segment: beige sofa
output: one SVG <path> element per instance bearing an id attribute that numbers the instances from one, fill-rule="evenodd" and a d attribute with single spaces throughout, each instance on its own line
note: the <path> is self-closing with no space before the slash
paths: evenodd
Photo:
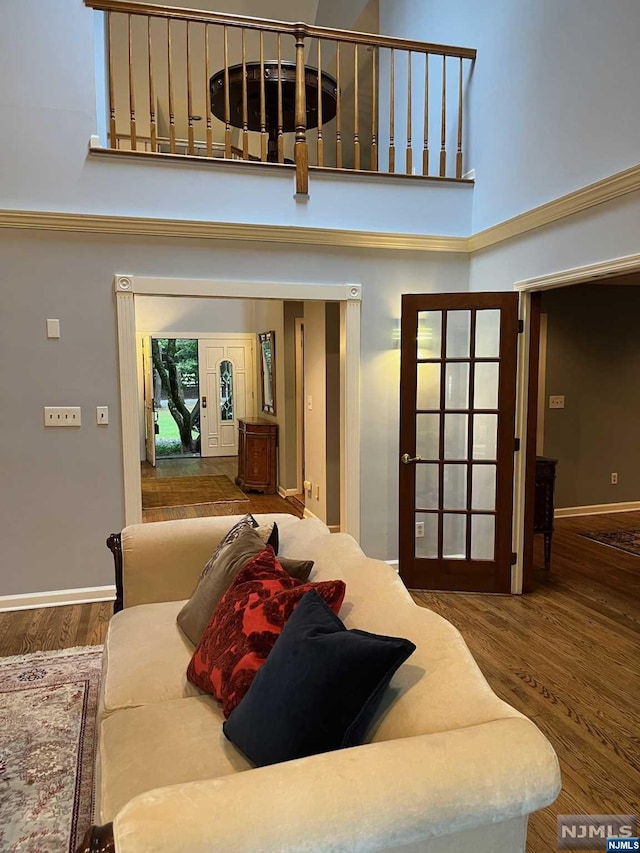
<path id="1" fill-rule="evenodd" d="M 217 703 L 186 681 L 185 673 L 193 648 L 176 625 L 176 616 L 216 543 L 239 517 L 197 519 L 130 526 L 122 534 L 123 611 L 113 616 L 105 643 L 96 780 L 96 824 L 112 823 L 116 853 L 222 853 L 377 851 L 448 853 L 494 853 L 524 851 L 528 814 L 553 802 L 561 786 L 556 754 L 535 725 L 492 693 L 457 629 L 435 613 L 415 605 L 393 568 L 365 556 L 354 539 L 345 534 L 331 534 L 320 521 L 283 515 L 256 515 L 258 522 L 278 521 L 282 555 L 315 560 L 311 580 L 343 578 L 347 594 L 340 615 L 348 626 L 411 639 L 418 649 L 394 676 L 366 745 L 254 770 L 222 733 L 223 716 Z"/>

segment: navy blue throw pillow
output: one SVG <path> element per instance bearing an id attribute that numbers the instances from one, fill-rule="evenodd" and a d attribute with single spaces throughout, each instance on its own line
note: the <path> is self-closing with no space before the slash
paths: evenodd
<path id="1" fill-rule="evenodd" d="M 263 766 L 342 748 L 361 744 L 384 692 L 395 672 L 415 650 L 415 644 L 405 639 L 378 635 L 355 629 L 348 630 L 315 590 L 305 594 L 290 617 L 245 696 L 223 725 L 224 734 L 255 766 Z"/>

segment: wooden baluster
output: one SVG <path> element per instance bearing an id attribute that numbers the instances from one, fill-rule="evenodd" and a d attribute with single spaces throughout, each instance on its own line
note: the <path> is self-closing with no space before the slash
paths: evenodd
<path id="1" fill-rule="evenodd" d="M 137 150 L 136 127 L 135 104 L 135 98 L 133 74 L 133 52 L 132 37 L 131 14 L 127 14 L 128 36 L 128 52 L 129 74 L 129 96 L 130 118 L 130 142 L 131 150 Z"/>
<path id="2" fill-rule="evenodd" d="M 317 46 L 317 69 L 318 69 L 317 104 L 317 166 L 324 166 L 324 148 L 323 129 L 322 106 L 322 69 L 321 46 L 321 39 L 318 37 Z"/>
<path id="3" fill-rule="evenodd" d="M 151 17 L 147 16 L 148 63 L 149 95 L 150 131 L 150 144 L 152 153 L 157 151 L 157 133 L 155 109 L 155 91 L 153 79 L 152 48 L 151 23 Z"/>
<path id="4" fill-rule="evenodd" d="M 461 56 L 459 59 L 459 76 L 458 99 L 458 126 L 456 164 L 456 178 L 461 179 L 462 177 L 462 130 L 463 110 L 462 106 L 463 88 L 462 71 L 463 73 L 463 61 Z"/>
<path id="5" fill-rule="evenodd" d="M 342 168 L 342 140 L 341 117 L 341 93 L 340 70 L 340 42 L 336 42 L 336 79 L 337 83 L 336 104 L 336 164 L 337 168 Z"/>
<path id="6" fill-rule="evenodd" d="M 377 54 L 378 50 L 377 46 L 372 46 L 372 114 L 371 137 L 371 171 L 378 171 L 378 146 L 377 123 L 377 114 L 378 110 L 377 101 L 378 94 L 377 89 Z"/>
<path id="7" fill-rule="evenodd" d="M 213 140 L 210 99 L 210 76 L 211 78 L 210 65 L 209 32 L 209 24 L 205 23 L 204 28 L 205 50 L 205 101 L 206 123 L 206 152 L 208 157 L 213 157 Z"/>
<path id="8" fill-rule="evenodd" d="M 426 177 L 429 173 L 429 54 L 425 53 L 425 60 L 424 98 L 424 136 L 423 159 L 422 172 Z"/>
<path id="9" fill-rule="evenodd" d="M 295 153 L 296 175 L 296 194 L 308 195 L 308 146 L 306 138 L 306 97 L 304 47 L 304 32 L 299 29 L 296 33 L 296 75 L 295 98 Z"/>
<path id="10" fill-rule="evenodd" d="M 265 81 L 264 54 L 264 33 L 260 30 L 260 130 L 261 160 L 264 163 L 267 159 L 267 142 L 268 140 L 266 128 L 266 104 Z"/>
<path id="11" fill-rule="evenodd" d="M 358 43 L 354 43 L 354 48 L 354 170 L 360 170 L 360 152 L 359 129 L 359 91 L 358 68 Z"/>
<path id="12" fill-rule="evenodd" d="M 190 21 L 186 22 L 186 48 L 187 54 L 186 58 L 187 66 L 187 101 L 188 123 L 188 154 L 192 156 L 195 152 L 193 118 L 192 77 L 191 70 L 191 42 Z"/>
<path id="13" fill-rule="evenodd" d="M 394 135 L 395 117 L 394 113 L 395 107 L 394 101 L 395 97 L 395 83 L 394 79 L 395 73 L 395 52 L 394 48 L 390 48 L 390 122 L 389 145 L 389 166 L 388 171 L 391 173 L 395 172 L 395 144 Z"/>
<path id="14" fill-rule="evenodd" d="M 109 94 L 108 92 L 109 102 L 109 146 L 115 149 L 117 145 L 116 118 L 114 98 L 114 83 L 113 66 L 112 43 L 112 11 L 107 11 L 107 39 Z"/>
<path id="15" fill-rule="evenodd" d="M 443 55 L 442 72 L 442 113 L 441 136 L 440 167 L 440 176 L 444 177 L 446 173 L 446 57 Z"/>
<path id="16" fill-rule="evenodd" d="M 412 75 L 412 53 L 408 50 L 407 80 L 408 84 L 407 105 L 407 136 L 406 159 L 406 175 L 412 175 Z"/>
<path id="17" fill-rule="evenodd" d="M 225 115 L 225 158 L 232 159 L 231 131 L 230 116 L 230 100 L 229 77 L 228 50 L 228 30 L 227 25 L 224 25 L 223 35 L 224 71 L 224 93 Z"/>
<path id="18" fill-rule="evenodd" d="M 174 103 L 173 86 L 172 63 L 172 48 L 171 21 L 167 18 L 167 46 L 168 68 L 168 90 L 169 112 L 169 125 L 170 153 L 176 154 L 176 137 L 175 122 Z"/>
<path id="19" fill-rule="evenodd" d="M 247 85 L 246 52 L 246 33 L 243 27 L 241 33 L 242 67 L 242 155 L 244 160 L 248 160 L 249 156 L 248 110 Z"/>
<path id="20" fill-rule="evenodd" d="M 284 163 L 284 147 L 283 124 L 283 103 L 282 80 L 282 63 L 281 40 L 281 34 L 277 33 L 277 52 L 278 74 L 277 97 L 277 147 L 278 163 Z"/>

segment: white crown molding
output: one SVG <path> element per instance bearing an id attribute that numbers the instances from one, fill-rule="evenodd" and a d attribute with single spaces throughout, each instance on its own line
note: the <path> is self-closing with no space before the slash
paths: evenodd
<path id="1" fill-rule="evenodd" d="M 585 210 L 635 191 L 640 190 L 640 164 L 581 188 L 474 234 L 468 240 L 468 250 L 472 253 Z"/>
<path id="2" fill-rule="evenodd" d="M 560 197 L 467 237 L 360 231 L 292 226 L 198 221 L 126 216 L 111 216 L 88 213 L 69 213 L 22 210 L 0 210 L 0 227 L 164 237 L 174 237 L 285 243 L 353 248 L 367 248 L 387 250 L 458 253 L 473 253 L 633 192 L 640 190 L 640 164 Z"/>
<path id="3" fill-rule="evenodd" d="M 15 611 L 20 610 L 88 603 L 108 601 L 115 600 L 116 591 L 114 585 L 61 590 L 0 596 L 0 612 Z"/>
<path id="4" fill-rule="evenodd" d="M 630 512 L 640 510 L 640 501 L 633 501 L 629 502 L 591 505 L 572 507 L 555 508 L 554 515 L 555 518 L 563 518 L 624 512 Z"/>
<path id="5" fill-rule="evenodd" d="M 111 216 L 83 213 L 64 213 L 45 211 L 0 210 L 0 227 L 133 235 L 159 237 L 171 237 L 287 243 L 306 245 L 436 252 L 467 253 L 467 237 L 400 234 L 288 226 L 148 218 L 150 217 Z"/>
<path id="6" fill-rule="evenodd" d="M 634 254 L 576 268 L 561 271 L 534 278 L 519 281 L 514 284 L 514 289 L 521 291 L 528 291 L 532 290 L 539 291 L 546 290 L 624 275 L 630 273 L 640 271 L 640 254 Z"/>

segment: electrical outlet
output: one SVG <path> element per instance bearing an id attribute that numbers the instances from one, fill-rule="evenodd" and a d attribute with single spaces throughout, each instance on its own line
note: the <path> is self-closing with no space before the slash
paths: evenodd
<path id="1" fill-rule="evenodd" d="M 96 409 L 96 421 L 98 425 L 108 425 L 109 421 L 109 415 L 107 406 L 97 406 Z"/>
<path id="2" fill-rule="evenodd" d="M 81 427 L 81 407 L 44 407 L 44 421 L 46 427 Z"/>
<path id="3" fill-rule="evenodd" d="M 565 399 L 564 395 L 551 395 L 549 398 L 549 409 L 564 409 L 565 405 Z"/>
<path id="4" fill-rule="evenodd" d="M 415 534 L 416 538 L 423 538 L 425 534 L 424 526 L 424 522 L 415 522 Z"/>
<path id="5" fill-rule="evenodd" d="M 610 478 L 611 485 L 617 485 L 618 483 L 618 473 L 614 472 L 612 472 Z"/>

